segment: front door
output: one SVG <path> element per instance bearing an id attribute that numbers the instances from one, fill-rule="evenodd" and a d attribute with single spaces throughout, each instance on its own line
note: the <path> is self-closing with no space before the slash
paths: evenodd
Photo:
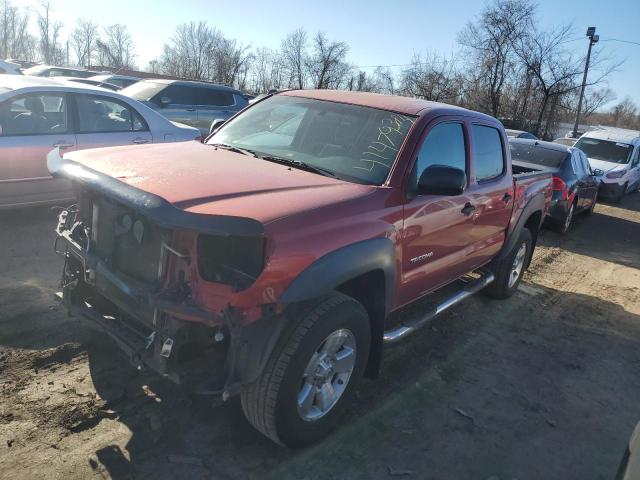
<path id="1" fill-rule="evenodd" d="M 77 149 L 95 148 L 109 146 L 143 144 L 152 142 L 152 136 L 146 123 L 140 114 L 132 107 L 123 101 L 115 98 L 102 95 L 86 94 L 74 94 L 73 97 L 75 101 L 77 114 Z"/>
<path id="2" fill-rule="evenodd" d="M 62 179 L 55 179 L 49 174 L 46 163 L 47 154 L 58 147 L 63 154 L 76 148 L 76 137 L 70 129 L 66 95 L 62 94 L 44 92 L 17 96 L 7 100 L 0 105 L 0 206 L 32 204 L 67 199 L 73 196 L 70 181 Z"/>
<path id="3" fill-rule="evenodd" d="M 212 88 L 197 87 L 196 90 L 197 113 L 198 115 L 197 126 L 203 135 L 208 134 L 213 121 L 219 119 L 225 120 L 232 116 L 235 112 L 235 99 L 233 93 L 223 90 Z"/>
<path id="4" fill-rule="evenodd" d="M 408 200 L 404 208 L 404 225 L 402 233 L 402 287 L 400 291 L 399 304 L 404 304 L 441 286 L 452 281 L 472 268 L 468 261 L 467 250 L 470 244 L 473 226 L 473 216 L 465 208 L 472 200 L 466 193 L 459 196 L 417 195 L 417 182 L 424 170 L 431 165 L 445 165 L 468 171 L 466 134 L 463 122 L 455 119 L 445 119 L 427 128 L 414 165 L 408 180 Z"/>

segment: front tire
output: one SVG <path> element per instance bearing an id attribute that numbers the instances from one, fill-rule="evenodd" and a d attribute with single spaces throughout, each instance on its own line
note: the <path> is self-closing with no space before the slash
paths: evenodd
<path id="1" fill-rule="evenodd" d="M 247 419 L 256 429 L 275 442 L 290 447 L 303 446 L 314 442 L 330 433 L 335 427 L 364 371 L 368 357 L 370 341 L 370 328 L 368 316 L 363 306 L 351 297 L 335 292 L 315 302 L 290 329 L 286 331 L 271 356 L 261 376 L 241 393 L 242 408 Z"/>
<path id="2" fill-rule="evenodd" d="M 613 197 L 611 201 L 614 203 L 618 203 L 622 200 L 625 195 L 627 191 L 628 186 L 628 182 L 624 184 L 620 193 Z"/>
<path id="3" fill-rule="evenodd" d="M 518 239 L 507 255 L 500 260 L 496 260 L 489 266 L 490 270 L 494 273 L 495 279 L 483 292 L 491 297 L 499 299 L 506 299 L 513 295 L 517 289 L 521 281 L 530 257 L 532 248 L 532 236 L 529 229 L 523 228 L 519 235 Z"/>

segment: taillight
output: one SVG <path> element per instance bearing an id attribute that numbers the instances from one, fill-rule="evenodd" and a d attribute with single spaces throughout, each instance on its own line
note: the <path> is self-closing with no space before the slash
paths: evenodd
<path id="1" fill-rule="evenodd" d="M 568 197 L 568 189 L 567 185 L 564 180 L 563 181 L 560 177 L 554 176 L 553 177 L 553 190 L 555 191 L 559 191 L 561 194 L 561 199 L 565 201 Z"/>

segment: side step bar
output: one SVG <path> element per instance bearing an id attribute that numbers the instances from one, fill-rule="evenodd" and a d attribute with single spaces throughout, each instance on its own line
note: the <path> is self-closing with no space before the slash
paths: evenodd
<path id="1" fill-rule="evenodd" d="M 445 299 L 425 315 L 401 325 L 391 330 L 385 331 L 383 337 L 383 342 L 386 344 L 396 343 L 427 324 L 438 315 L 456 304 L 478 292 L 495 280 L 494 274 L 485 269 L 481 269 L 476 273 L 480 273 L 480 277 L 472 280 L 465 284 L 464 287 L 453 295 Z"/>

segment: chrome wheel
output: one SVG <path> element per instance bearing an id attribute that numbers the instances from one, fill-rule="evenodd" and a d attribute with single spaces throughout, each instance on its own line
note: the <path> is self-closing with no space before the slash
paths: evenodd
<path id="1" fill-rule="evenodd" d="M 315 421 L 326 415 L 335 405 L 346 389 L 356 363 L 356 341 L 352 332 L 347 329 L 339 329 L 330 334 L 320 345 L 310 360 L 305 369 L 298 394 L 297 404 L 300 417 L 306 421 Z"/>
<path id="2" fill-rule="evenodd" d="M 569 228 L 571 224 L 574 211 L 574 204 L 572 203 L 565 219 L 564 226 L 564 231 L 566 232 Z"/>
<path id="3" fill-rule="evenodd" d="M 516 255 L 513 262 L 509 279 L 508 286 L 510 289 L 514 286 L 518 280 L 523 270 L 524 266 L 527 249 L 527 245 L 526 242 L 523 242 Z"/>

